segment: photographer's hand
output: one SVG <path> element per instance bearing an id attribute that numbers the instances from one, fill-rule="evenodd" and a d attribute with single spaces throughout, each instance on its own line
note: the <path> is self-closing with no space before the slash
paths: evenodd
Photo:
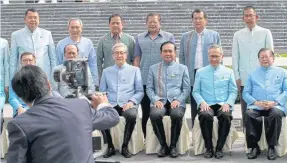
<path id="1" fill-rule="evenodd" d="M 94 94 L 90 96 L 92 98 L 91 103 L 92 107 L 95 109 L 99 106 L 97 105 L 104 103 L 109 104 L 109 102 L 107 97 L 108 96 L 99 94 L 95 95 Z"/>

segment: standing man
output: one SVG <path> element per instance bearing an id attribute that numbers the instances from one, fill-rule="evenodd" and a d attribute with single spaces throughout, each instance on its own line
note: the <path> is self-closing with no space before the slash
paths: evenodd
<path id="1" fill-rule="evenodd" d="M 243 127 L 245 122 L 244 118 L 247 106 L 246 102 L 242 98 L 242 93 L 249 73 L 257 68 L 259 65 L 257 58 L 258 51 L 262 48 L 270 48 L 273 52 L 273 39 L 270 30 L 261 27 L 256 25 L 258 18 L 255 8 L 251 6 L 244 7 L 243 16 L 243 20 L 246 24 L 246 28 L 240 30 L 235 33 L 233 38 L 232 53 L 232 66 L 235 76 L 237 86 L 240 93 L 241 109 L 242 111 Z"/>
<path id="2" fill-rule="evenodd" d="M 150 115 L 150 100 L 147 95 L 146 91 L 146 87 L 149 69 L 150 67 L 151 66 L 162 61 L 161 57 L 160 56 L 160 48 L 161 44 L 167 41 L 175 42 L 174 36 L 170 33 L 164 31 L 160 29 L 161 21 L 161 16 L 157 13 L 149 13 L 146 18 L 146 23 L 148 30 L 147 32 L 144 32 L 138 35 L 136 41 L 136 45 L 134 55 L 135 56 L 134 61 L 134 66 L 140 67 L 141 72 L 142 76 L 144 91 L 144 96 L 141 102 L 142 114 L 142 127 L 144 135 L 145 137 L 146 135 L 146 126 L 148 119 Z"/>
<path id="3" fill-rule="evenodd" d="M 112 55 L 112 48 L 116 43 L 120 43 L 120 42 L 126 45 L 128 49 L 127 63 L 130 64 L 132 63 L 134 51 L 135 43 L 134 37 L 130 35 L 123 32 L 123 27 L 124 21 L 121 15 L 117 14 L 114 14 L 109 17 L 109 24 L 110 32 L 105 35 L 101 38 L 100 39 L 97 48 L 97 60 L 98 72 L 100 78 L 103 70 L 103 69 L 114 65 L 114 61 Z"/>
<path id="4" fill-rule="evenodd" d="M 57 57 L 58 65 L 63 64 L 64 60 L 65 48 L 68 44 L 73 44 L 77 46 L 79 51 L 78 53 L 78 57 L 81 58 L 86 58 L 88 59 L 89 67 L 91 71 L 93 79 L 93 82 L 94 86 L 98 86 L 99 84 L 98 72 L 97 65 L 97 58 L 93 43 L 89 38 L 84 37 L 81 35 L 83 28 L 83 24 L 81 20 L 77 18 L 71 18 L 68 22 L 68 31 L 70 36 L 64 39 L 59 41 L 57 45 L 56 52 Z"/>
<path id="5" fill-rule="evenodd" d="M 50 77 L 54 67 L 56 66 L 56 59 L 55 48 L 51 32 L 44 29 L 38 27 L 39 23 L 39 16 L 38 12 L 34 9 L 28 9 L 25 13 L 24 21 L 25 23 L 25 28 L 19 30 L 12 33 L 11 38 L 11 44 L 10 67 L 10 78 L 12 78 L 20 66 L 20 55 L 25 52 L 30 52 L 35 55 L 36 59 L 37 66 L 38 66 Z"/>
<path id="6" fill-rule="evenodd" d="M 248 106 L 248 110 L 246 112 L 245 122 L 246 126 L 246 134 L 247 148 L 251 148 L 250 152 L 246 155 L 248 159 L 255 159 L 260 154 L 260 150 L 258 145 L 262 132 L 262 116 L 264 116 L 264 124 L 266 136 L 268 147 L 267 158 L 270 160 L 275 160 L 277 157 L 275 146 L 277 147 L 282 125 L 282 119 L 287 111 L 285 105 L 287 101 L 287 71 L 282 68 L 274 66 L 274 54 L 272 50 L 267 48 L 263 48 L 259 50 L 258 56 L 260 67 L 250 73 L 243 92 L 243 98 L 246 102 Z"/>
<path id="7" fill-rule="evenodd" d="M 122 43 L 116 43 L 112 48 L 112 52 L 115 65 L 104 69 L 101 79 L 100 86 L 100 91 L 107 92 L 109 101 L 117 112 L 126 119 L 126 123 L 124 131 L 124 135 L 121 153 L 124 157 L 129 158 L 132 156 L 128 149 L 128 144 L 132 135 L 136 122 L 138 106 L 144 94 L 143 91 L 140 69 L 137 67 L 132 66 L 126 63 L 126 61 L 128 54 L 128 49 L 126 45 Z M 110 132 L 110 129 L 104 131 L 107 137 L 108 145 L 108 150 L 104 157 L 107 158 L 115 155 L 115 151 Z"/>
<path id="8" fill-rule="evenodd" d="M 222 65 L 221 64 L 223 57 L 222 48 L 217 45 L 213 45 L 208 49 L 209 56 L 208 56 L 210 64 L 207 66 L 198 70 L 195 79 L 194 88 L 192 93 L 196 102 L 197 102 L 200 126 L 203 137 L 205 144 L 206 151 L 204 155 L 205 158 L 212 158 L 214 154 L 214 148 L 212 142 L 213 116 L 217 116 L 218 120 L 218 137 L 216 149 L 215 154 L 215 158 L 219 159 L 224 156 L 222 150 L 225 143 L 230 130 L 231 123 L 232 117 L 232 108 L 235 102 L 237 95 L 237 89 L 235 81 L 234 74 L 232 70 Z"/>
<path id="9" fill-rule="evenodd" d="M 197 105 L 192 94 L 193 87 L 195 74 L 198 69 L 208 65 L 209 64 L 208 57 L 208 49 L 211 45 L 215 44 L 219 45 L 221 44 L 220 37 L 218 32 L 212 30 L 206 29 L 207 21 L 208 23 L 207 15 L 205 12 L 199 9 L 195 9 L 192 13 L 191 15 L 192 21 L 193 24 L 195 29 L 191 31 L 184 33 L 182 36 L 180 44 L 180 49 L 179 62 L 187 66 L 189 70 L 189 74 L 191 86 L 191 92 L 190 96 L 191 104 L 191 108 L 192 126 L 193 126 L 195 118 L 197 114 Z"/>
<path id="10" fill-rule="evenodd" d="M 166 41 L 160 47 L 162 62 L 156 64 L 151 66 L 149 71 L 146 91 L 148 96 L 151 101 L 151 110 L 150 117 L 154 132 L 160 142 L 161 148 L 158 153 L 158 157 L 165 157 L 167 154 L 174 158 L 178 156 L 178 153 L 176 147 L 178 139 L 180 135 L 182 125 L 182 121 L 185 111 L 186 106 L 185 101 L 188 96 L 190 92 L 190 82 L 189 77 L 188 70 L 186 66 L 175 62 L 176 56 L 176 47 L 174 43 L 170 41 Z M 162 120 L 165 115 L 169 115 L 171 119 L 171 135 L 170 146 L 169 148 L 166 142 L 165 132 Z"/>
<path id="11" fill-rule="evenodd" d="M 8 93 L 9 85 L 9 56 L 10 54 L 9 49 L 9 45 L 7 40 L 0 38 L 0 65 L 1 69 L 0 76 L 0 135 L 1 135 L 3 119 L 2 118 L 3 111 L 6 98 L 6 93 Z"/>

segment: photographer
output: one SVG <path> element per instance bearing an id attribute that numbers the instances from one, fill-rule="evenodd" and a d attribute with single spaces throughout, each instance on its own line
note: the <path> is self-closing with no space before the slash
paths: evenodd
<path id="1" fill-rule="evenodd" d="M 60 81 L 60 82 L 53 85 L 53 90 L 54 90 L 61 94 L 61 96 L 65 98 L 68 97 L 73 97 L 75 96 L 71 96 L 74 94 L 73 89 L 71 89 L 65 81 Z M 79 50 L 77 46 L 72 44 L 69 44 L 64 47 L 64 59 L 67 60 L 73 60 L 77 58 L 78 56 Z M 87 67 L 88 69 L 88 90 L 93 91 L 95 90 L 93 83 L 93 80 L 89 67 Z M 55 72 L 56 71 L 64 68 L 66 67 L 62 64 L 55 67 L 54 70 L 53 75 Z"/>
<path id="2" fill-rule="evenodd" d="M 12 87 L 15 92 L 31 109 L 13 119 L 8 124 L 8 128 L 10 144 L 7 155 L 7 163 L 67 163 L 71 162 L 80 163 L 94 163 L 92 148 L 92 131 L 96 129 L 103 130 L 113 127 L 119 122 L 119 116 L 116 110 L 114 110 L 108 102 L 107 97 L 103 95 L 92 95 L 91 105 L 85 99 L 64 99 L 51 96 L 51 86 L 44 71 L 42 71 L 40 67 L 29 65 L 23 67 L 17 72 L 12 80 Z M 91 109 L 92 106 L 95 110 Z"/>

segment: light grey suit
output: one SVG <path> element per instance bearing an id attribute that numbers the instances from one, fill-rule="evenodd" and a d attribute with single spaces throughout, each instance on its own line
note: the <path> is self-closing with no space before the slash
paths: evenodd
<path id="1" fill-rule="evenodd" d="M 47 96 L 35 101 L 33 106 L 23 114 L 19 115 L 8 123 L 8 128 L 10 144 L 7 156 L 7 163 L 94 163 L 92 147 L 92 131 L 96 129 L 101 130 L 110 128 L 116 125 L 119 120 L 119 116 L 116 110 L 111 107 L 104 107 L 97 111 L 92 110 L 88 102 L 83 99 L 65 99 L 49 96 Z"/>

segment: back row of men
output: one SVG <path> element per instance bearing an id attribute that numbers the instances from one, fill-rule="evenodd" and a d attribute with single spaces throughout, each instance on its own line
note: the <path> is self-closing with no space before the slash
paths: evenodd
<path id="1" fill-rule="evenodd" d="M 205 28 L 207 21 L 207 15 L 203 10 L 195 9 L 191 16 L 195 29 L 182 35 L 179 58 L 181 64 L 174 63 L 176 57 L 174 44 L 175 40 L 172 34 L 161 30 L 160 26 L 161 18 L 159 14 L 151 13 L 147 15 L 146 20 L 148 31 L 138 35 L 136 40 L 131 36 L 122 32 L 123 18 L 117 14 L 112 15 L 109 19 L 110 32 L 101 38 L 98 45 L 96 54 L 91 40 L 81 36 L 83 25 L 80 19 L 69 19 L 68 26 L 70 36 L 60 41 L 55 49 L 51 33 L 38 27 L 40 17 L 35 9 L 28 9 L 25 14 L 25 28 L 12 33 L 10 62 L 9 62 L 7 41 L 1 39 L 2 53 L 7 51 L 6 55 L 1 55 L 4 61 L 4 68 L 1 73 L 1 84 L 5 84 L 5 90 L 8 91 L 9 81 L 9 66 L 11 79 L 20 65 L 20 54 L 27 52 L 33 53 L 37 63 L 51 78 L 54 67 L 63 63 L 64 59 L 67 59 L 65 51 L 68 45 L 75 44 L 78 56 L 88 58 L 94 86 L 99 86 L 99 75 L 102 83 L 108 84 L 113 81 L 118 81 L 123 83 L 123 88 L 112 88 L 116 85 L 104 86 L 100 85 L 101 90 L 109 92 L 109 88 L 115 90 L 114 94 L 109 95 L 109 102 L 114 101 L 114 107 L 120 111 L 125 111 L 140 103 L 143 109 L 142 124 L 144 135 L 146 134 L 146 125 L 148 118 L 151 118 L 154 130 L 162 146 L 158 156 L 164 156 L 169 154 L 173 157 L 177 157 L 176 144 L 178 138 L 185 109 L 185 100 L 189 93 L 191 98 L 192 124 L 200 107 L 199 117 L 206 148 L 205 157 L 213 157 L 213 148 L 211 142 L 212 119 L 206 120 L 211 115 L 217 115 L 224 118 L 219 119 L 220 126 L 219 139 L 215 154 L 217 158 L 223 157 L 222 148 L 228 134 L 232 117 L 231 112 L 238 90 L 240 94 L 242 106 L 242 117 L 245 117 L 247 105 L 257 109 L 266 111 L 270 114 L 267 110 L 271 108 L 276 111 L 276 115 L 284 116 L 284 105 L 286 101 L 286 74 L 285 70 L 272 67 L 274 59 L 272 36 L 270 30 L 257 26 L 258 15 L 253 7 L 247 5 L 243 12 L 243 19 L 247 26 L 234 34 L 232 54 L 233 58 L 233 72 L 218 64 L 222 61 L 222 49 L 214 44 L 220 45 L 220 38 L 217 32 Z M 125 54 L 127 63 L 139 67 L 141 82 L 135 82 L 135 85 L 141 84 L 137 89 L 143 88 L 143 94 L 122 102 L 119 97 L 127 95 L 119 95 L 120 91 L 128 88 L 124 83 L 129 83 L 131 79 L 138 79 L 138 74 L 135 70 L 135 78 L 131 78 L 132 72 L 128 71 L 124 73 L 119 67 L 110 68 L 118 61 L 122 61 Z M 252 149 L 248 158 L 255 158 L 258 154 L 257 138 L 260 131 L 254 131 L 252 123 L 258 116 L 268 114 L 259 112 L 247 112 L 252 115 L 246 128 L 247 132 L 248 146 Z M 133 117 L 127 122 L 122 155 L 131 157 L 126 147 L 135 123 L 135 111 L 126 112 L 126 117 Z M 278 118 L 275 127 L 268 127 L 270 151 L 268 158 L 275 159 L 274 148 L 277 143 L 277 136 L 281 129 Z M 172 144 L 169 149 L 166 143 L 161 120 L 165 114 L 170 114 L 172 119 Z M 262 67 L 262 72 L 255 73 L 259 78 L 251 76 L 247 81 L 248 74 L 259 66 L 258 57 Z M 106 156 L 109 157 L 115 153 L 111 143 Z M 246 97 L 242 100 L 242 92 L 246 84 Z M 117 51 L 118 42 L 125 50 Z M 262 73 L 270 71 L 270 75 L 267 79 Z M 262 83 L 271 89 L 262 88 Z M 1 90 L 1 95 L 5 95 L 4 90 Z M 123 73 L 128 76 L 119 76 Z"/>

